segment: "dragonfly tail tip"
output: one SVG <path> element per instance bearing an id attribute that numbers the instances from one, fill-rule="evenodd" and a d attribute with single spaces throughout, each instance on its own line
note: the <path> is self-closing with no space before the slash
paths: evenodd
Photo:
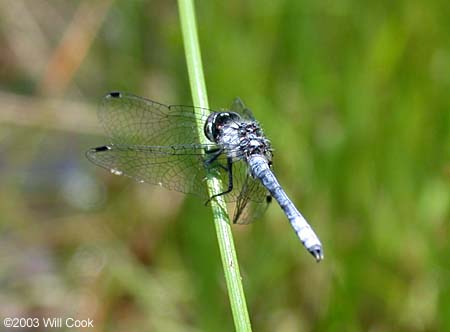
<path id="1" fill-rule="evenodd" d="M 324 258 L 323 252 L 321 247 L 319 246 L 314 246 L 308 249 L 308 250 L 311 254 L 316 260 L 316 262 L 319 262 L 323 260 Z"/>

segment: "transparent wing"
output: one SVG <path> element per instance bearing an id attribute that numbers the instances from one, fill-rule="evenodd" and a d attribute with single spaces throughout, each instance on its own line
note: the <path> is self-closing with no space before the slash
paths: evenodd
<path id="1" fill-rule="evenodd" d="M 206 200 L 209 197 L 205 183 L 207 172 L 213 169 L 221 177 L 222 186 L 221 191 L 225 191 L 228 184 L 228 173 L 225 168 L 226 162 L 226 156 L 222 154 L 211 164 L 206 163 L 208 156 L 202 152 L 206 149 L 210 149 L 215 146 L 200 144 L 196 145 L 158 146 L 135 146 L 114 144 L 87 150 L 86 157 L 95 164 L 109 170 L 114 174 L 128 176 L 139 182 L 144 182 L 162 186 L 171 190 L 197 195 Z M 233 190 L 224 196 L 226 202 L 236 202 L 233 222 L 245 224 L 251 222 L 262 214 L 266 207 L 266 190 L 259 182 L 248 175 L 246 164 L 241 161 L 233 163 Z"/>
<path id="2" fill-rule="evenodd" d="M 111 139 L 113 144 L 126 145 L 149 146 L 163 146 L 188 144 L 200 144 L 198 133 L 198 126 L 203 127 L 210 110 L 187 106 L 169 106 L 162 104 L 137 96 L 120 92 L 112 92 L 105 96 L 99 108 L 99 119 L 105 130 Z"/>
<path id="3" fill-rule="evenodd" d="M 133 95 L 120 92 L 112 92 L 105 96 L 99 108 L 99 120 L 110 138 L 111 144 L 102 147 L 91 149 L 86 153 L 87 158 L 94 163 L 109 170 L 115 174 L 122 174 L 133 178 L 139 181 L 160 185 L 166 188 L 186 193 L 196 194 L 206 199 L 208 197 L 204 180 L 206 175 L 204 151 L 218 148 L 213 144 L 201 145 L 198 135 L 198 126 L 202 128 L 210 111 L 205 109 L 187 106 L 169 106 Z"/>
<path id="4" fill-rule="evenodd" d="M 203 152 L 205 145 L 197 145 L 161 146 L 143 146 L 113 145 L 96 148 L 86 151 L 87 158 L 94 163 L 109 170 L 114 174 L 128 176 L 140 182 L 146 182 L 162 186 L 168 189 L 186 193 L 190 193 L 195 194 L 205 199 L 208 197 L 205 181 L 207 169 L 204 166 L 204 157 Z"/>
<path id="5" fill-rule="evenodd" d="M 261 183 L 259 180 L 255 179 L 249 174 L 247 165 L 242 160 L 233 164 L 233 170 L 234 186 L 233 190 L 230 194 L 233 198 L 230 202 L 235 202 L 234 206 L 233 223 L 244 224 L 250 223 L 262 217 L 268 206 L 271 200 L 271 197 L 266 188 Z"/>
<path id="6" fill-rule="evenodd" d="M 248 120 L 255 121 L 253 114 L 250 109 L 247 108 L 242 100 L 238 97 L 236 97 L 233 102 L 230 108 L 230 110 L 240 114 L 243 119 Z"/>

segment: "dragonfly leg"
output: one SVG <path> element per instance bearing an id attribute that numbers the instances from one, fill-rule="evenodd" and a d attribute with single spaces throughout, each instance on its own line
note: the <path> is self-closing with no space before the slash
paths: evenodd
<path id="1" fill-rule="evenodd" d="M 224 167 L 228 174 L 228 189 L 218 194 L 216 194 L 209 198 L 205 203 L 205 205 L 209 205 L 208 204 L 213 198 L 224 195 L 232 191 L 233 189 L 233 183 L 232 164 L 232 159 L 231 157 L 227 157 L 227 163 L 226 167 L 222 165 L 220 166 Z"/>
<path id="2" fill-rule="evenodd" d="M 216 148 L 218 149 L 214 149 L 206 151 L 206 155 L 209 157 L 205 160 L 205 166 L 208 167 L 215 161 L 216 161 L 218 157 L 222 154 L 223 150 L 220 148 Z M 219 163 L 219 164 L 223 169 L 227 170 L 227 168 Z"/>

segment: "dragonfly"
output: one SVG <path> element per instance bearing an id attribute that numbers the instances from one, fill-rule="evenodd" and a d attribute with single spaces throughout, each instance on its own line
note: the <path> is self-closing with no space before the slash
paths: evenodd
<path id="1" fill-rule="evenodd" d="M 288 197 L 273 172 L 271 143 L 252 113 L 239 98 L 235 99 L 229 109 L 216 111 L 198 107 L 178 105 L 166 105 L 138 96 L 122 92 L 111 92 L 103 98 L 98 111 L 99 120 L 109 137 L 110 143 L 99 147 L 89 149 L 85 154 L 91 162 L 108 170 L 115 175 L 122 175 L 130 177 L 141 183 L 146 182 L 184 193 L 194 194 L 206 200 L 206 204 L 217 196 L 223 196 L 227 202 L 234 204 L 233 223 L 246 224 L 260 218 L 273 198 L 277 201 L 303 245 L 319 263 L 324 257 L 322 244 L 310 225 Z M 222 187 L 220 192 L 210 197 L 207 190 L 206 181 L 211 174 L 221 180 Z M 199 134 L 199 127 L 203 129 L 203 139 Z"/>

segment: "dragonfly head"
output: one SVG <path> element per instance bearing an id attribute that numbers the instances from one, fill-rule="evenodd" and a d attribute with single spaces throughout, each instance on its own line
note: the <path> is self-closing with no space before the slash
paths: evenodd
<path id="1" fill-rule="evenodd" d="M 204 133 L 207 138 L 211 141 L 217 143 L 220 135 L 224 126 L 225 125 L 231 122 L 238 122 L 242 119 L 239 114 L 234 112 L 214 112 L 209 115 L 205 123 L 204 129 Z"/>

